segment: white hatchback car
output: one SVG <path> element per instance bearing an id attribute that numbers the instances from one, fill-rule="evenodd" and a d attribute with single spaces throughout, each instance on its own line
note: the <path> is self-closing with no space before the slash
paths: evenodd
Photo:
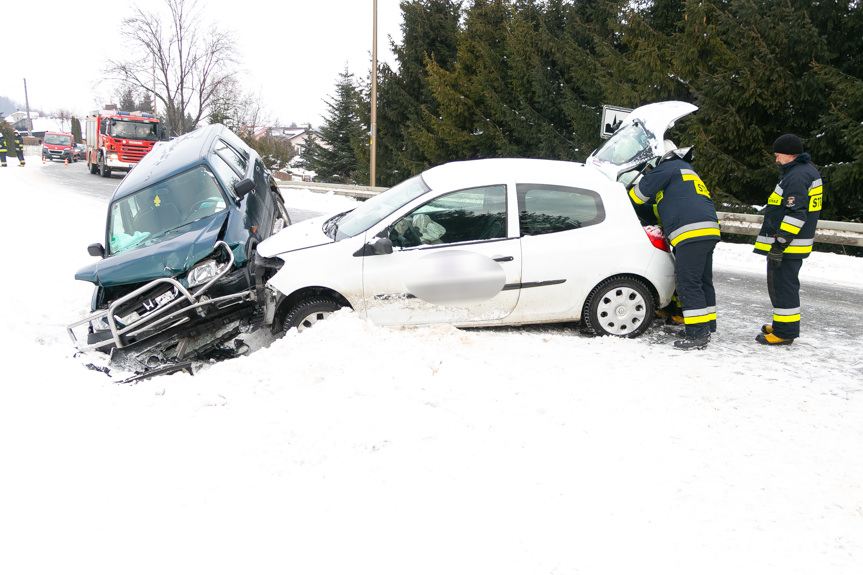
<path id="1" fill-rule="evenodd" d="M 599 335 L 637 336 L 647 330 L 656 310 L 669 304 L 675 288 L 673 258 L 659 228 L 642 227 L 619 178 L 663 152 L 664 129 L 696 107 L 676 101 L 637 108 L 615 135 L 627 132 L 627 141 L 613 137 L 584 163 L 535 159 L 490 159 L 456 162 L 434 167 L 368 200 L 351 211 L 301 222 L 286 228 L 258 245 L 258 266 L 279 268 L 267 284 L 276 320 L 286 329 L 307 327 L 343 306 L 381 325 L 410 325 L 448 323 L 463 327 L 580 321 Z M 662 130 L 645 120 L 651 110 L 661 118 Z"/>

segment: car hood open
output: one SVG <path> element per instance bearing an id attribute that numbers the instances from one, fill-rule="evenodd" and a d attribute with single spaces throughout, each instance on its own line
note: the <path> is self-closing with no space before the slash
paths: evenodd
<path id="1" fill-rule="evenodd" d="M 102 259 L 79 270 L 75 275 L 75 279 L 91 282 L 99 286 L 106 287 L 141 283 L 160 278 L 173 277 L 186 273 L 197 263 L 212 253 L 222 227 L 228 214 L 224 212 L 189 224 L 168 233 L 167 238 L 160 242 Z"/>
<path id="2" fill-rule="evenodd" d="M 282 253 L 313 247 L 330 243 L 334 241 L 323 232 L 323 223 L 333 217 L 332 215 L 318 217 L 296 223 L 284 229 L 260 243 L 257 247 L 258 254 L 266 258 L 275 257 Z"/>

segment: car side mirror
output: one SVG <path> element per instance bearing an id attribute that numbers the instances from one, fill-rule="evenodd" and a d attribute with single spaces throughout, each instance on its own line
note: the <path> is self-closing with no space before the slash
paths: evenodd
<path id="1" fill-rule="evenodd" d="M 379 237 L 366 244 L 359 250 L 352 255 L 355 257 L 359 257 L 392 254 L 393 252 L 393 242 L 388 238 L 379 238 Z"/>
<path id="2" fill-rule="evenodd" d="M 105 258 L 105 250 L 103 246 L 99 243 L 93 243 L 88 246 L 87 250 L 89 255 L 96 257 L 100 257 Z"/>
<path id="3" fill-rule="evenodd" d="M 239 198 L 241 199 L 255 188 L 255 183 L 251 178 L 247 178 L 234 183 L 234 190 Z"/>

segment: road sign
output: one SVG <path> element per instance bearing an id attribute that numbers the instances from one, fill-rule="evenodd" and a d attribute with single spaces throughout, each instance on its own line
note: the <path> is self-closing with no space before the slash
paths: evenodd
<path id="1" fill-rule="evenodd" d="M 605 105 L 607 106 L 603 106 L 601 128 L 601 138 L 606 139 L 610 138 L 620 125 L 628 116 L 633 109 Z"/>

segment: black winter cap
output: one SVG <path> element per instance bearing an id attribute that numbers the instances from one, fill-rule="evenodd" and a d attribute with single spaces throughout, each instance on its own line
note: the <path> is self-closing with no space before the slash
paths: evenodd
<path id="1" fill-rule="evenodd" d="M 791 155 L 798 155 L 804 152 L 803 143 L 795 134 L 785 134 L 776 139 L 773 145 L 773 152 L 776 153 Z"/>

